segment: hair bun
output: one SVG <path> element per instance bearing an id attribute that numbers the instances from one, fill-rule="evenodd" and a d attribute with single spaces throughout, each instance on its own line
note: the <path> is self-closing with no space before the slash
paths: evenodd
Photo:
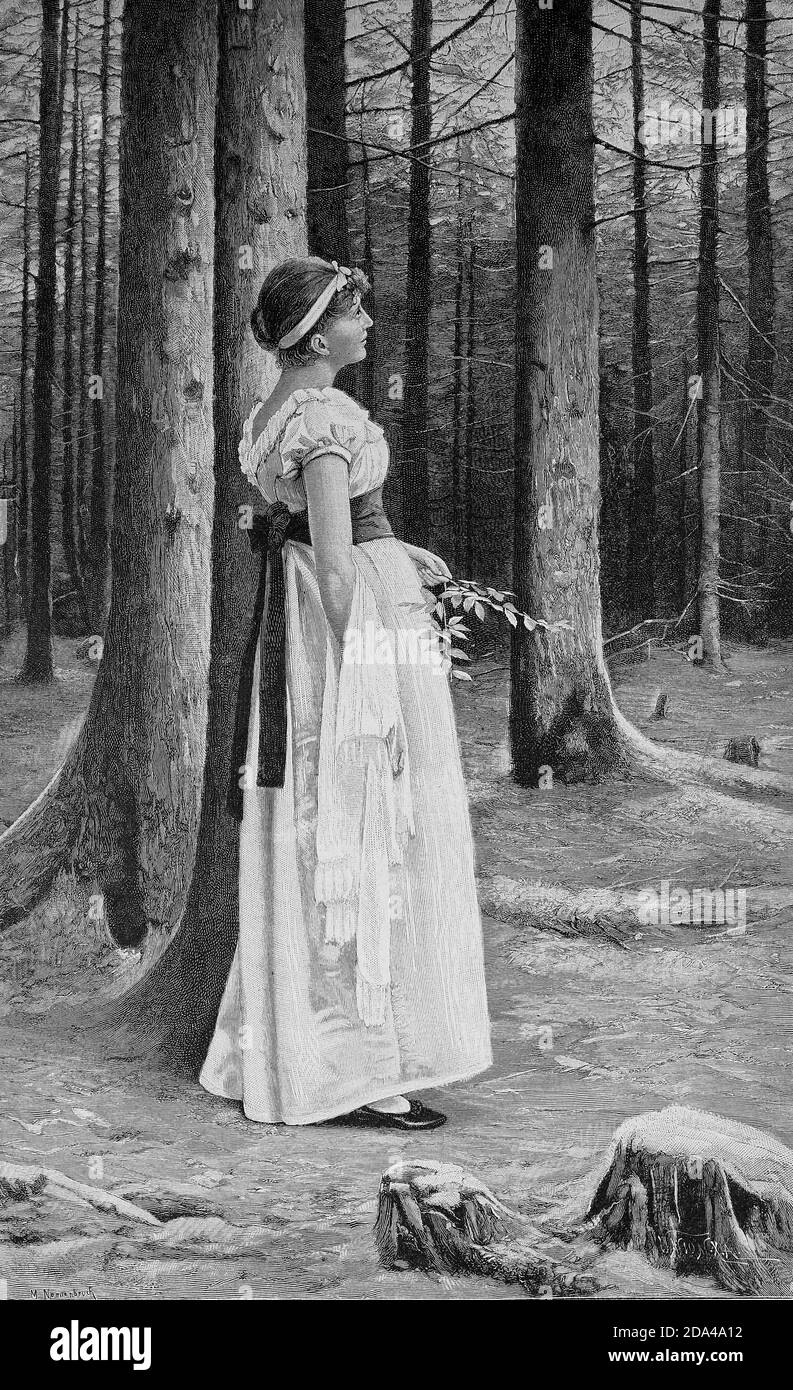
<path id="1" fill-rule="evenodd" d="M 278 340 L 264 322 L 258 304 L 250 314 L 250 325 L 255 340 L 262 349 L 272 352 L 277 351 Z"/>

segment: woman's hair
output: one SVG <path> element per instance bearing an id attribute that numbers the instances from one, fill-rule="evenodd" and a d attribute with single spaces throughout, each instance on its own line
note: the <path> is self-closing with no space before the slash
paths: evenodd
<path id="1" fill-rule="evenodd" d="M 279 340 L 298 324 L 337 273 L 329 262 L 319 257 L 285 259 L 272 269 L 262 284 L 256 305 L 250 317 L 251 328 L 257 344 L 265 350 L 275 353 L 282 367 L 308 364 L 314 355 L 309 343 L 313 335 L 324 330 L 332 321 L 345 315 L 352 306 L 356 294 L 364 295 L 372 286 L 362 270 L 353 268 L 345 286 L 334 295 L 322 315 L 293 346 L 282 349 L 278 347 Z"/>

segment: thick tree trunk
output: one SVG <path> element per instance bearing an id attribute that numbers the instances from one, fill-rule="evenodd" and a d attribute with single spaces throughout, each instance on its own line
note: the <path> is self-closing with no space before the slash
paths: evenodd
<path id="1" fill-rule="evenodd" d="M 746 374 L 750 396 L 746 424 L 746 452 L 756 480 L 756 496 L 760 511 L 755 552 L 757 566 L 762 569 L 767 561 L 770 506 L 767 497 L 769 482 L 767 463 L 767 414 L 774 385 L 774 331 L 775 313 L 773 243 L 768 168 L 769 117 L 766 92 L 767 0 L 747 0 L 745 78 L 746 116 L 746 225 L 749 281 L 746 311 L 749 317 Z"/>
<path id="2" fill-rule="evenodd" d="M 210 617 L 209 597 L 213 470 L 212 296 L 214 243 L 213 160 L 207 134 L 214 128 L 216 7 L 212 0 L 177 0 L 166 10 L 155 0 L 128 0 L 123 29 L 120 165 L 121 199 L 118 344 L 119 357 L 116 510 L 112 539 L 113 597 L 102 658 L 85 722 L 65 765 L 37 800 L 0 839 L 0 922 L 21 916 L 62 866 L 72 863 L 81 878 L 96 880 L 104 893 L 109 926 L 120 942 L 140 941 L 150 926 L 154 938 L 176 925 L 182 909 L 195 849 L 205 746 Z"/>
<path id="3" fill-rule="evenodd" d="M 514 558 L 512 584 L 518 606 L 536 618 L 569 623 L 569 628 L 545 638 L 519 627 L 512 638 L 510 736 L 515 777 L 521 785 L 547 785 L 550 777 L 570 782 L 611 772 L 625 757 L 624 735 L 616 717 L 602 647 L 598 546 L 599 482 L 598 378 L 598 311 L 595 269 L 591 5 L 564 0 L 543 11 L 529 0 L 518 0 L 516 50 L 517 233 Z"/>
<path id="4" fill-rule="evenodd" d="M 75 280 L 75 240 L 78 138 L 78 82 L 79 14 L 76 21 L 71 140 L 66 216 L 65 246 L 64 335 L 62 429 L 63 454 L 62 463 L 61 511 L 62 542 L 65 562 L 80 609 L 85 631 L 91 633 L 91 618 L 80 565 L 75 520 L 75 460 L 73 423 L 75 401 L 73 359 L 73 311 Z"/>
<path id="5" fill-rule="evenodd" d="M 100 71 L 100 101 L 101 131 L 98 151 L 97 232 L 93 340 L 92 383 L 92 451 L 89 554 L 86 569 L 86 584 L 92 615 L 92 626 L 97 634 L 105 632 L 110 599 L 110 533 L 113 504 L 112 452 L 105 448 L 105 417 L 107 398 L 103 376 L 106 282 L 107 163 L 108 159 L 110 6 L 110 0 L 104 0 Z M 117 361 L 120 387 L 125 363 L 119 351 Z M 156 126 L 158 113 L 151 112 L 151 119 Z M 120 434 L 120 418 L 116 427 Z"/>
<path id="6" fill-rule="evenodd" d="M 631 575 L 637 614 L 642 619 L 653 617 L 655 605 L 654 550 L 655 540 L 655 492 L 653 426 L 653 388 L 649 312 L 649 244 L 646 205 L 646 169 L 642 129 L 644 118 L 644 81 L 642 63 L 642 29 L 640 0 L 631 0 L 631 51 L 633 118 L 633 190 L 634 218 L 632 367 L 634 384 L 633 499 Z"/>
<path id="7" fill-rule="evenodd" d="M 209 719 L 200 829 L 192 882 L 181 928 L 151 972 L 111 1010 L 119 1047 L 124 1034 L 132 1051 L 157 1051 L 176 1066 L 196 1070 L 205 1055 L 236 944 L 238 925 L 239 826 L 226 811 L 225 800 L 231 761 L 234 707 L 244 644 L 259 573 L 244 532 L 238 528 L 238 508 L 252 496 L 239 468 L 238 446 L 243 420 L 253 400 L 268 391 L 262 373 L 275 369 L 255 346 L 247 322 L 260 282 L 273 265 L 287 256 L 306 255 L 306 162 L 303 93 L 303 21 L 301 0 L 281 0 L 279 29 L 274 35 L 266 9 L 240 14 L 231 0 L 222 0 L 216 139 L 215 319 L 215 399 L 223 403 L 216 420 L 216 475 L 212 562 L 212 656 L 210 668 Z M 245 270 L 240 268 L 240 247 L 251 248 Z M 266 125 L 258 117 L 257 93 L 269 117 Z"/>
<path id="8" fill-rule="evenodd" d="M 56 229 L 60 141 L 58 74 L 58 0 L 42 0 L 41 78 L 39 112 L 38 270 L 35 299 L 36 336 L 32 410 L 33 420 L 33 443 L 29 569 L 29 602 L 26 653 L 18 681 L 51 683 L 53 676 L 51 633 L 51 573 L 50 510 L 52 449 L 53 382 L 55 373 L 56 275 Z M 64 26 L 68 18 L 67 0 L 64 0 Z"/>
<path id="9" fill-rule="evenodd" d="M 721 477 L 720 448 L 720 367 L 718 229 L 718 160 L 716 111 L 720 100 L 719 57 L 720 0 L 705 0 L 703 12 L 704 40 L 700 193 L 699 273 L 697 305 L 698 331 L 698 367 L 702 393 L 699 416 L 698 440 L 699 468 L 699 545 L 698 568 L 699 623 L 703 661 L 714 670 L 721 669 L 720 636 L 720 499 Z"/>
<path id="10" fill-rule="evenodd" d="M 432 0 L 413 0 L 411 48 L 411 153 L 408 231 L 405 379 L 403 410 L 403 524 L 406 541 L 426 547 L 430 542 L 428 440 L 429 382 L 429 334 L 431 307 L 430 178 L 428 142 L 431 136 L 430 76 L 430 51 L 432 28 Z"/>

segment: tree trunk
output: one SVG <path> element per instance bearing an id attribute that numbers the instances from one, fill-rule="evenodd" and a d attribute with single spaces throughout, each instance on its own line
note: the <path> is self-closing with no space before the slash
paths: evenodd
<path id="1" fill-rule="evenodd" d="M 364 136 L 364 116 L 362 108 L 360 129 L 361 147 L 361 171 L 363 214 L 363 269 L 372 287 L 365 305 L 373 322 L 367 332 L 367 356 L 360 369 L 360 401 L 372 416 L 376 416 L 378 407 L 377 374 L 378 341 L 375 262 L 372 234 L 371 188 L 368 152 Z M 361 100 L 363 109 L 364 97 L 362 92 Z"/>
<path id="2" fill-rule="evenodd" d="M 58 39 L 58 0 L 41 0 L 43 13 L 39 118 L 39 178 L 38 211 L 39 249 L 35 302 L 36 334 L 33 391 L 33 451 L 27 647 L 18 681 L 50 683 L 53 678 L 51 631 L 51 584 L 50 501 L 51 491 L 53 388 L 55 369 L 56 281 L 56 229 L 61 125 L 60 110 Z M 68 0 L 64 0 L 62 27 L 68 26 Z"/>
<path id="3" fill-rule="evenodd" d="M 632 358 L 634 394 L 632 565 L 632 583 L 638 618 L 653 617 L 655 604 L 654 551 L 655 539 L 655 493 L 653 427 L 653 388 L 649 314 L 649 245 L 646 206 L 646 171 L 642 127 L 644 116 L 644 82 L 642 64 L 642 28 L 640 0 L 631 0 L 631 51 L 633 118 L 633 175 L 634 233 L 633 275 L 634 279 Z"/>
<path id="4" fill-rule="evenodd" d="M 474 435 L 476 424 L 475 360 L 477 348 L 476 321 L 476 272 L 477 248 L 472 232 L 469 253 L 466 351 L 467 364 L 465 454 L 465 522 L 464 526 L 466 563 L 466 576 L 474 577 L 474 533 L 475 523 L 474 500 Z"/>
<path id="5" fill-rule="evenodd" d="M 347 215 L 348 155 L 345 114 L 345 59 L 346 13 L 344 0 L 306 0 L 304 51 L 306 94 L 308 192 L 307 196 L 309 253 L 349 265 L 350 245 Z"/>
<path id="6" fill-rule="evenodd" d="M 720 359 L 718 253 L 718 155 L 715 113 L 720 103 L 719 53 L 720 0 L 705 0 L 703 11 L 704 41 L 700 191 L 699 273 L 697 304 L 698 336 L 698 366 L 702 395 L 698 422 L 699 486 L 699 548 L 698 567 L 699 623 L 703 661 L 714 670 L 721 670 L 719 585 L 720 577 Z"/>
<path id="7" fill-rule="evenodd" d="M 625 757 L 624 735 L 615 713 L 602 645 L 598 550 L 599 476 L 598 379 L 598 311 L 595 269 L 591 4 L 563 0 L 543 11 L 530 0 L 518 0 L 516 46 L 516 281 L 515 488 L 513 585 L 516 605 L 536 618 L 569 623 L 569 629 L 543 638 L 521 626 L 512 634 L 510 735 L 515 778 L 522 785 L 549 785 L 549 778 L 574 781 L 610 773 Z"/>
<path id="8" fill-rule="evenodd" d="M 86 585 L 91 609 L 93 630 L 96 634 L 105 633 L 110 597 L 110 533 L 113 505 L 111 454 L 105 448 L 105 422 L 106 396 L 103 372 L 106 283 L 106 229 L 109 86 L 110 0 L 104 0 L 100 71 L 100 104 L 101 126 L 98 154 L 97 222 L 92 378 L 92 452 L 89 553 L 86 569 Z M 119 351 L 117 359 L 119 384 L 126 365 Z M 151 112 L 151 119 L 156 123 L 157 113 Z M 117 420 L 117 433 L 120 437 L 120 420 Z"/>
<path id="9" fill-rule="evenodd" d="M 81 572 L 85 570 L 89 553 L 89 509 L 86 501 L 87 461 L 90 457 L 90 438 L 88 402 L 89 318 L 88 219 L 89 200 L 87 171 L 85 110 L 80 102 L 81 182 L 81 282 L 79 372 L 79 430 L 75 486 L 78 547 L 78 560 Z"/>
<path id="10" fill-rule="evenodd" d="M 463 298 L 465 274 L 465 224 L 463 204 L 463 185 L 460 141 L 458 137 L 457 144 L 457 166 L 458 176 L 457 199 L 455 290 L 454 303 L 452 437 L 451 487 L 453 518 L 453 560 L 456 575 L 461 574 L 464 561 L 465 517 L 465 498 L 463 493 L 461 473 L 462 438 L 462 389 L 463 367 L 462 359 L 463 341 Z"/>
<path id="11" fill-rule="evenodd" d="M 16 474 L 15 459 L 15 416 L 12 436 L 11 463 L 9 470 L 7 455 L 8 449 L 6 440 L 3 446 L 2 485 L 0 492 L 4 513 L 4 535 L 0 541 L 0 555 L 2 559 L 3 592 L 2 613 L 3 636 L 8 639 L 12 634 L 14 618 L 14 565 L 15 543 Z"/>
<path id="12" fill-rule="evenodd" d="M 71 141 L 66 217 L 65 247 L 64 334 L 62 430 L 63 451 L 61 500 L 63 549 L 65 562 L 80 609 L 85 631 L 91 633 L 91 617 L 80 566 L 75 521 L 75 470 L 73 428 L 74 404 L 73 338 L 73 310 L 75 279 L 75 258 L 74 254 L 76 205 L 78 138 L 78 81 L 79 15 L 76 20 Z"/>
<path id="13" fill-rule="evenodd" d="M 688 418 L 691 403 L 688 396 L 689 386 L 689 360 L 684 356 L 683 363 L 682 423 L 679 444 L 679 467 L 677 520 L 678 538 L 677 595 L 678 613 L 682 613 L 688 601 L 688 546 L 687 523 L 687 478 L 689 451 L 688 444 L 689 433 Z"/>
<path id="14" fill-rule="evenodd" d="M 179 922 L 195 850 L 205 747 L 210 615 L 209 599 L 213 453 L 212 314 L 214 203 L 211 137 L 215 98 L 216 7 L 212 0 L 177 0 L 165 10 L 156 0 L 128 0 L 124 18 L 122 55 L 118 351 L 119 357 L 116 507 L 112 540 L 113 597 L 101 661 L 85 723 L 63 767 L 42 794 L 0 839 L 0 922 L 20 917 L 50 883 L 56 871 L 71 862 L 81 878 L 95 879 L 103 891 L 110 929 L 120 943 L 138 942 L 152 927 L 153 940 Z"/>
<path id="15" fill-rule="evenodd" d="M 18 561 L 20 589 L 23 611 L 27 617 L 29 607 L 28 580 L 29 498 L 28 460 L 28 414 L 27 405 L 28 391 L 27 382 L 29 359 L 30 240 L 30 155 L 26 150 L 23 210 L 23 248 L 20 359 L 19 501 L 18 522 Z"/>
<path id="16" fill-rule="evenodd" d="M 757 566 L 762 570 L 767 560 L 770 506 L 768 499 L 769 478 L 767 464 L 767 415 L 774 386 L 774 330 L 775 314 L 773 244 L 768 169 L 769 118 L 766 91 L 767 0 L 747 0 L 745 78 L 746 114 L 746 221 L 749 282 L 746 310 L 749 317 L 746 374 L 750 396 L 746 422 L 746 452 L 756 480 L 756 496 L 760 512 L 755 552 Z"/>
<path id="17" fill-rule="evenodd" d="M 426 547 L 430 542 L 428 441 L 429 387 L 429 333 L 431 310 L 430 180 L 428 142 L 431 136 L 430 50 L 432 29 L 432 0 L 413 0 L 411 47 L 411 156 L 409 197 L 405 369 L 405 383 L 403 409 L 403 524 L 406 541 Z"/>
<path id="18" fill-rule="evenodd" d="M 216 477 L 212 561 L 212 646 L 207 747 L 200 826 L 194 871 L 181 928 L 151 972 L 110 1012 L 120 1034 L 126 1034 L 131 1050 L 157 1051 L 174 1065 L 194 1072 L 204 1059 L 235 948 L 238 928 L 239 827 L 227 812 L 225 801 L 232 753 L 233 717 L 242 656 L 257 585 L 258 565 L 238 524 L 238 507 L 251 501 L 251 491 L 239 468 L 238 443 L 251 402 L 268 389 L 262 374 L 276 371 L 270 358 L 263 359 L 248 330 L 248 319 L 261 279 L 284 257 L 306 254 L 306 170 L 302 6 L 299 0 L 281 0 L 281 25 L 275 34 L 262 7 L 249 16 L 228 2 L 221 9 L 216 142 L 216 174 L 214 390 L 223 407 L 216 424 Z M 266 125 L 258 117 L 257 92 L 269 117 Z M 240 270 L 240 246 L 250 250 L 247 268 Z"/>
<path id="19" fill-rule="evenodd" d="M 305 0 L 304 60 L 306 79 L 308 186 L 308 253 L 349 266 L 351 251 L 347 211 L 348 189 L 348 150 L 346 132 L 345 44 L 346 40 L 346 0 Z M 356 365 L 344 368 L 337 376 L 335 386 L 349 394 L 358 395 L 362 371 Z"/>

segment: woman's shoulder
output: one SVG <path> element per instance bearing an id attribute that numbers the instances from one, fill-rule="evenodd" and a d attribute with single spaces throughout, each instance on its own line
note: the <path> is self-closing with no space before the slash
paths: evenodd
<path id="1" fill-rule="evenodd" d="M 280 455 L 285 469 L 300 462 L 301 457 L 325 443 L 338 445 L 353 457 L 364 444 L 381 435 L 382 431 L 371 422 L 367 410 L 346 393 L 332 386 L 297 388 L 274 409 L 267 412 L 267 401 L 257 401 L 245 422 L 239 447 L 241 469 L 255 484 L 257 471 L 263 460 L 277 451 Z"/>

